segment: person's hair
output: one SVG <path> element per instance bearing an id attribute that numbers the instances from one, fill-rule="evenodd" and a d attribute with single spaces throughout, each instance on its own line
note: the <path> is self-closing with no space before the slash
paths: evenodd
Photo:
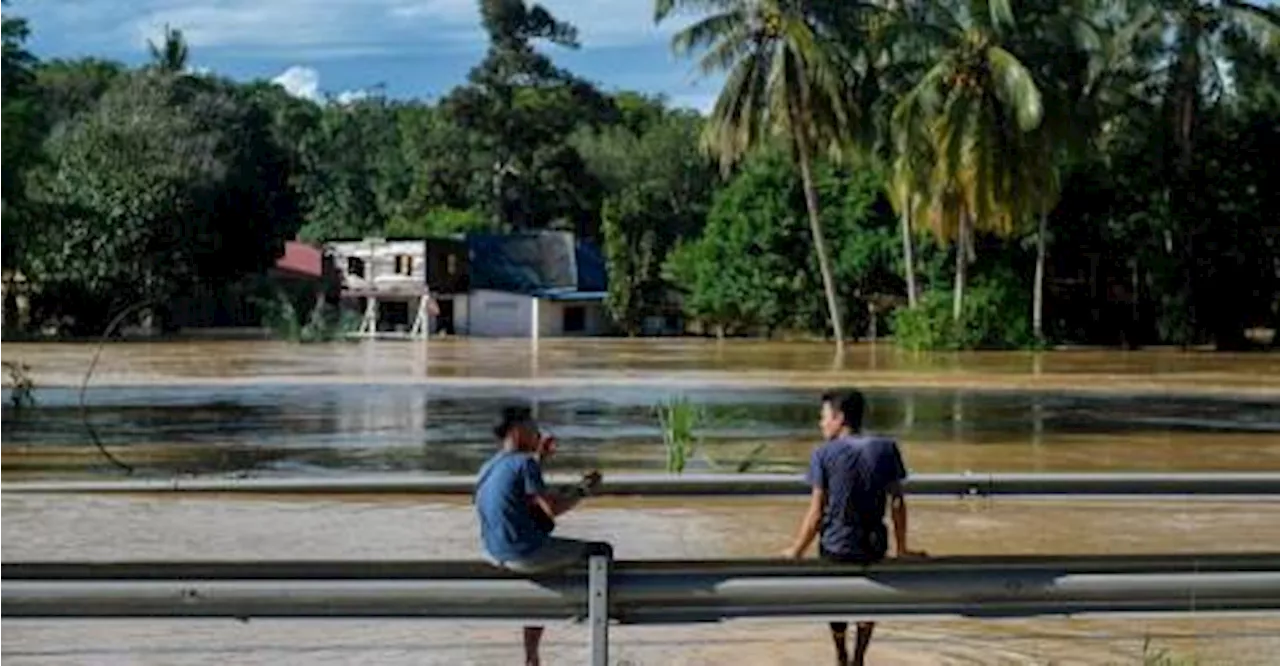
<path id="1" fill-rule="evenodd" d="M 857 431 L 861 429 L 864 414 L 865 400 L 861 392 L 853 389 L 842 389 L 825 391 L 822 396 L 822 402 L 830 405 L 832 409 L 839 413 L 843 418 L 846 427 L 853 431 Z"/>
<path id="2" fill-rule="evenodd" d="M 493 430 L 495 436 L 500 440 L 505 440 L 514 428 L 532 423 L 532 414 L 530 409 L 526 407 L 514 406 L 509 406 L 502 410 L 500 423 Z"/>

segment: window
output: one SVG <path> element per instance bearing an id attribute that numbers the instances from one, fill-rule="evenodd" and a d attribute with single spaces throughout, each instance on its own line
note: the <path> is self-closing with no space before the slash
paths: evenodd
<path id="1" fill-rule="evenodd" d="M 394 271 L 396 275 L 407 276 L 412 276 L 413 258 L 411 255 L 395 255 L 395 266 Z"/>
<path id="2" fill-rule="evenodd" d="M 566 332 L 581 332 L 585 331 L 585 307 L 581 306 L 566 306 L 563 311 L 563 330 Z"/>
<path id="3" fill-rule="evenodd" d="M 347 269 L 346 271 L 349 275 L 361 278 L 365 277 L 365 264 L 364 260 L 358 257 L 349 257 L 347 260 Z"/>

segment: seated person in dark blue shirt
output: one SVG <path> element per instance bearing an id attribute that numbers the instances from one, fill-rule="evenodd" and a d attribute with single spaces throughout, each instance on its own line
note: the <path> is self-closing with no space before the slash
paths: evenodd
<path id="1" fill-rule="evenodd" d="M 494 432 L 502 443 L 502 449 L 483 465 L 478 476 L 474 500 L 479 521 L 481 539 L 485 555 L 498 566 L 521 572 L 539 572 L 568 566 L 587 559 L 588 542 L 550 536 L 555 517 L 569 511 L 599 483 L 600 475 L 594 472 L 585 475 L 581 484 L 559 493 L 547 487 L 542 476 L 541 462 L 554 453 L 554 440 L 543 437 L 528 408 L 507 408 Z M 539 665 L 538 647 L 543 633 L 543 627 L 525 627 L 524 636 L 527 666 Z"/>
<path id="2" fill-rule="evenodd" d="M 924 556 L 907 548 L 907 512 L 901 485 L 907 474 L 896 443 L 893 439 L 861 434 L 865 399 L 860 392 L 850 390 L 828 392 L 822 396 L 819 425 L 825 442 L 813 452 L 806 480 L 812 490 L 810 504 L 793 545 L 783 553 L 790 558 L 800 558 L 819 534 L 819 554 L 823 560 L 865 564 L 881 561 L 888 553 L 888 534 L 884 522 L 886 503 L 891 503 L 897 557 Z M 846 641 L 847 622 L 831 622 L 838 666 L 863 666 L 875 623 L 858 622 L 853 659 L 849 659 Z"/>

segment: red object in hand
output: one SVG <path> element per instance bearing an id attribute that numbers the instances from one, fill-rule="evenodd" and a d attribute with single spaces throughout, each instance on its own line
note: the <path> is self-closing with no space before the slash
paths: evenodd
<path id="1" fill-rule="evenodd" d="M 548 459 L 554 455 L 556 451 L 556 438 L 552 435 L 544 435 L 540 440 L 537 449 L 537 455 L 540 460 L 544 460 Z"/>

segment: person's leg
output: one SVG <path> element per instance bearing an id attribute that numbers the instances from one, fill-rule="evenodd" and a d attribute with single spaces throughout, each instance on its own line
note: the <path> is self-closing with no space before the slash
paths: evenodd
<path id="1" fill-rule="evenodd" d="M 836 654 L 836 662 L 837 666 L 847 666 L 848 662 L 847 634 L 848 626 L 848 622 L 830 622 L 829 625 L 832 639 Z M 838 562 L 839 558 L 835 557 L 820 544 L 818 551 L 820 560 L 827 562 Z"/>
<path id="2" fill-rule="evenodd" d="M 557 569 L 586 561 L 589 542 L 555 537 L 548 537 L 540 548 L 528 556 L 518 561 L 503 563 L 508 568 L 523 572 L 539 572 Z"/>
<path id="3" fill-rule="evenodd" d="M 542 626 L 526 626 L 523 630 L 523 638 L 525 653 L 525 662 L 526 666 L 540 666 L 539 648 L 544 629 Z"/>
<path id="4" fill-rule="evenodd" d="M 875 626 L 874 622 L 858 622 L 856 626 L 856 632 L 853 658 L 849 666 L 864 666 L 866 653 L 870 643 Z M 885 555 L 885 545 L 887 541 L 887 532 L 873 532 L 881 536 L 871 544 L 871 554 L 859 556 L 855 558 L 856 563 L 864 566 L 873 565 L 883 560 Z"/>
<path id="5" fill-rule="evenodd" d="M 501 566 L 510 570 L 521 573 L 538 573 L 569 566 L 575 563 L 585 561 L 588 547 L 588 542 L 553 537 L 549 537 L 539 549 L 527 557 L 518 560 L 501 562 Z M 539 646 L 544 632 L 544 626 L 525 626 L 523 633 L 526 666 L 540 666 Z"/>
<path id="6" fill-rule="evenodd" d="M 837 666 L 848 666 L 848 661 L 847 636 L 848 622 L 830 622 L 830 628 L 836 653 L 836 662 Z"/>
<path id="7" fill-rule="evenodd" d="M 850 666 L 864 666 L 865 662 L 865 657 L 876 624 L 872 622 L 861 622 L 856 624 L 856 636 L 853 660 L 850 662 Z"/>

